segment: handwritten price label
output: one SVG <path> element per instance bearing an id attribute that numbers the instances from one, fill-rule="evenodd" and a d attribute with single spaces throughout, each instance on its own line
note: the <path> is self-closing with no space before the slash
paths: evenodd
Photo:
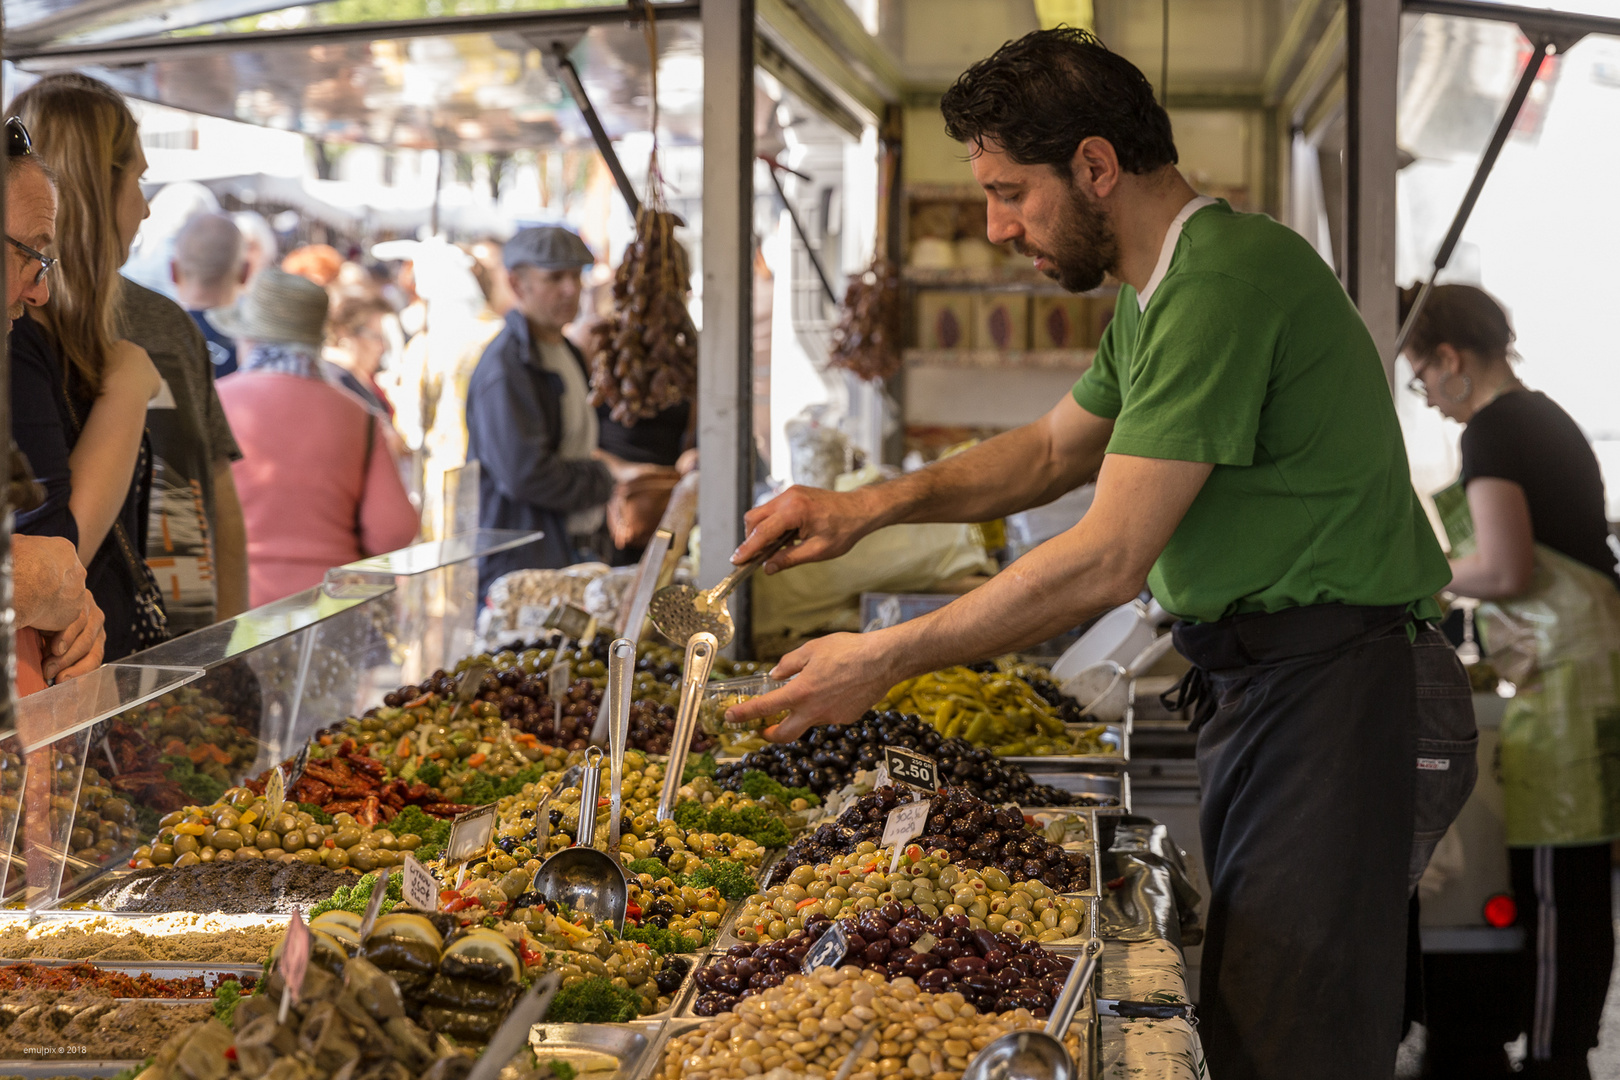
<path id="1" fill-rule="evenodd" d="M 412 855 L 407 854 L 404 864 L 404 876 L 402 886 L 403 901 L 410 906 L 424 912 L 437 912 L 441 883 Z"/>
<path id="2" fill-rule="evenodd" d="M 890 870 L 891 875 L 898 869 L 905 844 L 913 838 L 921 834 L 924 829 L 931 803 L 925 800 L 897 807 L 889 813 L 880 846 L 892 846 L 893 852 Z"/>

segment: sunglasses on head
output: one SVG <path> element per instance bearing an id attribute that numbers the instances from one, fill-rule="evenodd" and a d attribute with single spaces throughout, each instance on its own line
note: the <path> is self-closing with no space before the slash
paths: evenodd
<path id="1" fill-rule="evenodd" d="M 7 156 L 13 158 L 27 155 L 32 153 L 32 139 L 26 127 L 20 117 L 12 116 L 5 121 L 5 129 L 7 145 Z"/>
<path id="2" fill-rule="evenodd" d="M 5 121 L 5 131 L 8 158 L 22 157 L 32 153 L 32 138 L 20 117 L 12 116 Z M 21 251 L 28 260 L 40 262 L 40 266 L 33 279 L 36 285 L 43 282 L 57 260 L 9 236 L 4 236 L 5 240 L 14 247 Z"/>

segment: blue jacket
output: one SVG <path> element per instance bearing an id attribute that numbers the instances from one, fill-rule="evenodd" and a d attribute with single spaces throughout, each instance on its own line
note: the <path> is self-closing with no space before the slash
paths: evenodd
<path id="1" fill-rule="evenodd" d="M 504 329 L 487 346 L 471 378 L 467 398 L 468 460 L 480 461 L 479 525 L 483 528 L 541 530 L 546 534 L 541 541 L 482 559 L 479 571 L 480 597 L 494 579 L 511 570 L 526 568 L 559 568 L 580 561 L 567 533 L 568 514 L 606 503 L 614 485 L 606 466 L 594 461 L 562 461 L 556 455 L 562 435 L 561 405 L 562 379 L 539 366 L 531 348 L 531 337 L 526 318 L 516 310 L 507 313 Z M 569 352 L 585 371 L 584 357 L 569 343 Z"/>

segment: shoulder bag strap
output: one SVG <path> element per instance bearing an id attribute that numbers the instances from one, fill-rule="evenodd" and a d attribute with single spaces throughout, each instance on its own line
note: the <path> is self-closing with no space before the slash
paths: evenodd
<path id="1" fill-rule="evenodd" d="M 376 414 L 367 408 L 367 432 L 362 463 L 360 490 L 355 512 L 355 533 L 362 555 L 364 555 L 362 516 L 369 476 L 369 470 L 373 455 L 376 438 Z"/>

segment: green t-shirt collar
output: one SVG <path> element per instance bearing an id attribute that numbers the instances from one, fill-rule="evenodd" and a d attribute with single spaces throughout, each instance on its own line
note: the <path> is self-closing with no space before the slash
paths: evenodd
<path id="1" fill-rule="evenodd" d="M 1146 285 L 1137 297 L 1139 311 L 1145 312 L 1148 303 L 1169 270 L 1180 235 L 1187 220 L 1197 211 L 1221 201 L 1207 196 L 1195 196 L 1178 213 L 1167 230 L 1155 268 Z"/>

